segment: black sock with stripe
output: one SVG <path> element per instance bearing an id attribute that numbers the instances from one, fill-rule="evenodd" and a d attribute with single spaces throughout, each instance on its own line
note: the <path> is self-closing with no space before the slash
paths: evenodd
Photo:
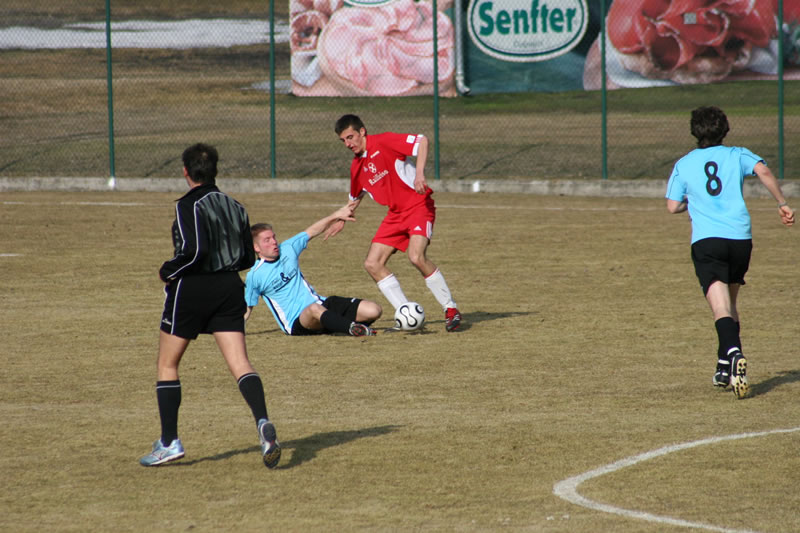
<path id="1" fill-rule="evenodd" d="M 238 385 L 241 393 L 251 410 L 257 423 L 260 419 L 268 419 L 264 390 L 262 381 L 257 373 L 249 373 L 240 377 L 238 381 Z"/>
<path id="2" fill-rule="evenodd" d="M 739 340 L 738 325 L 732 317 L 723 317 L 715 322 L 719 342 L 718 355 L 720 359 L 730 359 L 728 355 L 731 348 L 737 348 L 741 349 Z"/>
<path id="3" fill-rule="evenodd" d="M 177 438 L 177 432 L 178 414 L 181 401 L 181 384 L 179 380 L 172 381 L 158 381 L 156 385 L 156 392 L 160 418 L 161 422 L 161 441 L 164 446 L 168 446 L 173 440 Z"/>

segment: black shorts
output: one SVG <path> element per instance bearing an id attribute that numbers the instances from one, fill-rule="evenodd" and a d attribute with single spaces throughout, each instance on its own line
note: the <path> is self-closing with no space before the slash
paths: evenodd
<path id="1" fill-rule="evenodd" d="M 324 300 L 322 304 L 326 309 L 335 313 L 345 318 L 351 322 L 356 321 L 357 312 L 361 299 L 336 296 L 329 296 Z M 331 332 L 323 328 L 320 330 L 309 330 L 302 326 L 299 317 L 292 323 L 291 335 L 297 336 L 323 334 Z"/>
<path id="2" fill-rule="evenodd" d="M 706 238 L 693 243 L 691 247 L 691 254 L 696 274 L 705 295 L 713 282 L 718 281 L 728 284 L 745 284 L 744 276 L 748 270 L 752 249 L 752 239 L 736 240 L 720 238 Z"/>
<path id="3" fill-rule="evenodd" d="M 198 335 L 223 331 L 245 332 L 244 314 L 246 310 L 244 295 L 244 284 L 237 272 L 220 272 L 222 273 L 190 275 L 174 281 L 165 287 L 166 296 L 160 329 L 165 332 L 186 339 L 195 339 Z"/>

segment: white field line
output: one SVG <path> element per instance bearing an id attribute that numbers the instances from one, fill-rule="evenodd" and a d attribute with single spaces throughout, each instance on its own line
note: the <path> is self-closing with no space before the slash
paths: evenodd
<path id="1" fill-rule="evenodd" d="M 505 205 L 470 205 L 438 204 L 437 209 L 456 209 L 499 210 L 544 211 L 559 211 L 576 210 L 586 212 L 592 211 L 603 212 L 630 211 L 656 211 L 661 210 L 654 207 L 587 207 L 577 208 L 568 206 L 560 207 L 536 206 L 518 206 L 514 207 Z M 68 206 L 131 207 L 162 207 L 167 204 L 159 203 L 129 202 L 95 201 L 65 202 L 36 202 L 14 201 L 3 201 L 1 205 L 35 205 L 39 206 L 54 205 Z M 299 208 L 322 208 L 339 207 L 343 204 L 335 203 L 329 204 L 294 204 Z M 231 194 L 238 199 L 243 195 Z"/>
<path id="2" fill-rule="evenodd" d="M 129 202 L 97 201 L 80 201 L 46 202 L 3 201 L 1 205 L 33 205 L 44 206 L 48 205 L 77 206 L 107 206 L 126 207 L 149 206 L 162 206 L 167 204 L 159 203 Z M 442 209 L 473 209 L 516 210 L 562 211 L 571 210 L 576 208 L 567 206 L 563 207 L 533 206 L 519 206 L 515 207 L 504 205 L 471 205 L 441 204 L 436 207 Z M 636 208 L 608 207 L 598 207 L 578 208 L 581 211 L 654 211 L 658 209 L 652 207 Z M 340 207 L 341 203 L 331 203 L 329 204 L 294 204 L 298 207 L 306 208 L 327 207 Z M 231 193 L 235 197 L 240 197 L 240 194 Z"/>
<path id="3" fill-rule="evenodd" d="M 165 205 L 163 204 L 155 204 L 135 202 L 112 202 L 108 201 L 98 202 L 91 202 L 87 201 L 79 202 L 35 202 L 13 201 L 3 201 L 1 205 L 35 205 L 39 206 L 54 205 L 98 206 L 130 207 L 143 206 L 150 206 Z"/>
<path id="4" fill-rule="evenodd" d="M 509 210 L 536 211 L 563 211 L 574 210 L 586 212 L 616 212 L 620 211 L 631 212 L 643 212 L 666 211 L 666 207 L 661 206 L 639 207 L 622 207 L 606 206 L 602 207 L 546 206 L 524 206 L 461 204 L 438 204 L 436 208 L 443 209 Z M 1 201 L 0 205 L 62 205 L 95 206 L 136 207 L 142 206 L 153 207 L 160 207 L 166 204 L 160 203 L 128 202 L 93 201 L 69 202 L 36 202 L 14 201 Z M 342 205 L 338 203 L 328 204 L 295 204 L 298 208 L 338 207 Z M 775 211 L 775 208 L 758 208 L 748 207 L 748 211 Z M 231 194 L 235 197 L 241 197 L 241 194 Z"/>
<path id="5" fill-rule="evenodd" d="M 800 427 L 787 429 L 777 429 L 759 432 L 745 433 L 703 439 L 695 441 L 666 446 L 655 450 L 632 456 L 561 481 L 554 485 L 553 491 L 555 495 L 572 503 L 591 509 L 600 511 L 648 521 L 691 528 L 730 533 L 752 533 L 751 530 L 732 529 L 701 523 L 688 521 L 639 511 L 626 509 L 593 501 L 580 495 L 576 489 L 584 482 L 660 456 L 704 445 L 721 443 L 727 441 L 800 431 Z"/>

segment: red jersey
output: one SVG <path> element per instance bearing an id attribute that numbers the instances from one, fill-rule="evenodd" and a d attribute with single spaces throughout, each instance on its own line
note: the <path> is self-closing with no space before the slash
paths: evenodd
<path id="1" fill-rule="evenodd" d="M 350 198 L 354 199 L 362 195 L 365 190 L 377 203 L 388 207 L 390 211 L 401 212 L 425 203 L 434 191 L 427 187 L 425 194 L 418 194 L 414 189 L 414 181 L 416 174 L 415 165 L 407 160 L 407 156 L 417 156 L 421 135 L 386 132 L 386 133 L 366 135 L 366 149 L 362 155 L 355 156 L 351 164 L 351 177 Z"/>

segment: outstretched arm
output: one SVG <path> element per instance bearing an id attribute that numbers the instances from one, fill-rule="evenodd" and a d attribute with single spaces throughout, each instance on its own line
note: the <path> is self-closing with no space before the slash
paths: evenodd
<path id="1" fill-rule="evenodd" d="M 768 167 L 762 162 L 758 162 L 754 168 L 754 172 L 773 197 L 778 203 L 779 215 L 783 224 L 787 226 L 793 225 L 795 220 L 794 215 L 794 211 L 789 207 L 785 197 L 782 192 L 780 185 L 777 179 Z"/>
<path id="2" fill-rule="evenodd" d="M 355 210 L 360 204 L 362 197 L 359 197 L 354 200 L 352 200 L 345 206 L 340 209 L 350 208 L 349 218 L 340 218 L 332 220 L 322 231 L 325 231 L 324 241 L 342 231 L 346 221 L 356 221 L 353 215 Z M 310 232 L 309 236 L 313 237 Z"/>
<path id="3" fill-rule="evenodd" d="M 309 226 L 305 231 L 308 235 L 310 239 L 312 239 L 327 230 L 335 223 L 339 222 L 343 225 L 345 221 L 355 221 L 353 214 L 353 202 L 351 202 L 346 205 L 338 209 L 333 213 Z"/>

